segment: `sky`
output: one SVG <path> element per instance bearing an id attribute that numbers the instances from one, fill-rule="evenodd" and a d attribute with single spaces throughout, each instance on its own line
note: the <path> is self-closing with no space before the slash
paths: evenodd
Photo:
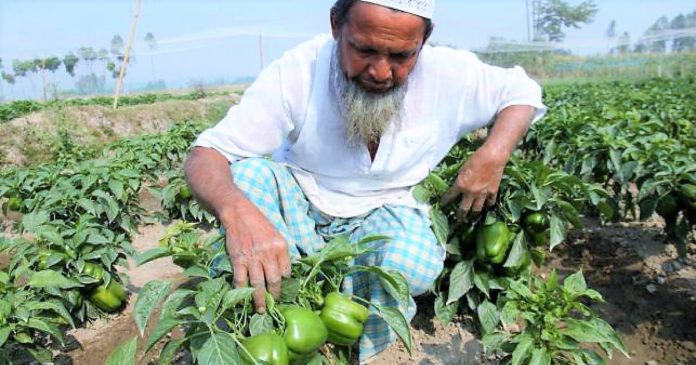
<path id="1" fill-rule="evenodd" d="M 168 86 L 184 86 L 192 80 L 211 81 L 222 79 L 229 80 L 257 74 L 261 67 L 259 34 L 263 34 L 263 64 L 267 64 L 287 50 L 319 33 L 329 32 L 328 12 L 334 0 L 143 0 L 133 52 L 135 58 L 128 71 L 127 87 L 133 88 L 153 80 L 164 79 Z M 126 40 L 134 18 L 135 0 L 0 0 L 0 54 L 5 70 L 10 70 L 12 60 L 64 55 L 82 46 L 108 49 L 112 38 L 116 33 Z M 484 48 L 491 36 L 520 41 L 527 40 L 526 0 L 437 0 L 434 18 L 436 28 L 431 41 L 469 49 Z M 616 19 L 618 35 L 627 30 L 635 41 L 660 16 L 671 17 L 696 10 L 694 0 L 596 0 L 599 10 L 593 22 L 578 30 L 569 29 L 563 47 L 577 54 L 593 54 L 605 51 L 609 45 L 604 33 L 611 21 Z M 71 88 L 72 80 L 63 72 L 52 77 L 62 88 Z M 147 32 L 153 33 L 158 43 L 157 49 L 149 49 L 143 40 Z M 85 71 L 84 65 L 78 65 L 78 73 Z M 572 5 L 580 0 L 569 0 Z"/>

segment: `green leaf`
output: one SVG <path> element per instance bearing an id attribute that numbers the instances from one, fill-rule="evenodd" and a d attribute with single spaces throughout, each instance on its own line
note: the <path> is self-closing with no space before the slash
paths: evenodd
<path id="1" fill-rule="evenodd" d="M 177 310 L 186 299 L 195 294 L 192 290 L 178 289 L 169 296 L 163 305 L 158 322 L 157 323 L 151 334 L 146 347 L 146 351 L 148 351 L 162 338 L 174 328 L 183 322 L 177 317 Z"/>
<path id="2" fill-rule="evenodd" d="M 2 326 L 4 327 L 0 327 L 0 346 L 4 346 L 11 332 L 11 328 L 8 326 Z"/>
<path id="3" fill-rule="evenodd" d="M 31 277 L 29 281 L 28 285 L 35 288 L 48 288 L 55 287 L 63 289 L 68 289 L 82 286 L 79 282 L 67 278 L 60 273 L 52 270 L 45 270 L 43 271 L 35 272 Z"/>
<path id="4" fill-rule="evenodd" d="M 349 271 L 349 273 L 358 272 L 368 272 L 378 276 L 383 287 L 403 308 L 407 307 L 410 300 L 410 293 L 407 280 L 400 272 L 393 270 L 386 270 L 378 266 L 366 266 L 354 265 Z"/>
<path id="5" fill-rule="evenodd" d="M 505 303 L 501 312 L 501 321 L 506 324 L 510 325 L 515 323 L 519 315 L 519 310 L 516 301 L 511 300 Z"/>
<path id="6" fill-rule="evenodd" d="M 251 318 L 249 323 L 249 327 L 250 335 L 253 336 L 264 333 L 269 332 L 273 330 L 273 318 L 266 313 L 262 314 L 255 313 Z"/>
<path id="7" fill-rule="evenodd" d="M 582 295 L 587 289 L 587 285 L 581 270 L 577 272 L 571 275 L 566 278 L 563 285 L 564 289 L 568 291 L 573 297 L 578 297 Z"/>
<path id="8" fill-rule="evenodd" d="M 50 335 L 58 339 L 62 344 L 63 340 L 62 331 L 56 326 L 50 323 L 46 320 L 42 318 L 29 318 L 26 324 L 27 327 L 33 328 L 40 331 Z"/>
<path id="9" fill-rule="evenodd" d="M 459 300 L 463 296 L 474 286 L 473 282 L 474 268 L 474 259 L 466 261 L 461 261 L 455 266 L 450 275 L 450 283 L 447 303 L 448 305 Z"/>
<path id="10" fill-rule="evenodd" d="M 497 331 L 485 334 L 482 338 L 482 343 L 486 354 L 493 354 L 499 350 L 500 350 L 504 342 L 508 341 L 508 335 L 502 332 Z"/>
<path id="11" fill-rule="evenodd" d="M 40 211 L 38 212 L 29 213 L 23 216 L 21 224 L 24 230 L 31 233 L 35 233 L 40 226 L 49 222 L 50 220 L 50 216 L 49 212 L 45 211 Z"/>
<path id="12" fill-rule="evenodd" d="M 420 203 L 424 203 L 424 204 L 429 202 L 432 196 L 432 193 L 422 184 L 418 184 L 420 185 L 415 186 L 412 191 L 411 193 L 415 200 Z"/>
<path id="13" fill-rule="evenodd" d="M 484 294 L 488 298 L 490 298 L 489 292 L 490 290 L 490 276 L 487 272 L 483 271 L 478 272 L 474 270 L 474 286 Z"/>
<path id="14" fill-rule="evenodd" d="M 174 357 L 177 355 L 179 348 L 189 339 L 185 338 L 173 340 L 169 340 L 161 351 L 158 359 L 157 364 L 162 365 L 169 365 L 173 363 Z"/>
<path id="15" fill-rule="evenodd" d="M 562 329 L 561 332 L 579 342 L 604 343 L 608 343 L 618 349 L 627 357 L 629 357 L 628 352 L 623 343 L 618 337 L 613 329 L 608 323 L 601 319 L 596 317 L 589 320 L 569 319 L 566 322 L 566 328 Z"/>
<path id="16" fill-rule="evenodd" d="M 530 359 L 529 365 L 551 365 L 551 354 L 544 348 L 535 348 L 532 352 L 531 361 Z"/>
<path id="17" fill-rule="evenodd" d="M 566 230 L 567 228 L 565 224 L 560 218 L 555 215 L 552 215 L 550 221 L 550 230 L 551 234 L 550 247 L 549 249 L 550 251 L 564 241 L 566 234 Z"/>
<path id="18" fill-rule="evenodd" d="M 477 308 L 477 312 L 478 318 L 484 333 L 489 333 L 493 331 L 497 326 L 500 320 L 500 315 L 499 315 L 497 307 L 492 303 L 485 299 Z"/>
<path id="19" fill-rule="evenodd" d="M 106 365 L 136 365 L 137 336 L 135 336 L 128 341 L 118 346 L 109 356 L 106 360 Z"/>
<path id="20" fill-rule="evenodd" d="M 412 343 L 409 324 L 405 317 L 398 308 L 382 306 L 374 303 L 371 303 L 378 311 L 381 317 L 397 335 L 399 337 L 410 355 L 412 352 Z"/>
<path id="21" fill-rule="evenodd" d="M 135 256 L 136 266 L 140 266 L 146 263 L 163 257 L 170 256 L 169 250 L 164 248 L 159 248 L 159 247 L 147 251 L 142 253 L 139 253 Z"/>
<path id="22" fill-rule="evenodd" d="M 445 304 L 445 301 L 442 295 L 438 295 L 435 299 L 434 306 L 434 310 L 437 317 L 443 324 L 449 323 L 457 312 L 458 303 Z"/>
<path id="23" fill-rule="evenodd" d="M 503 266 L 510 268 L 517 268 L 521 266 L 523 262 L 524 256 L 528 249 L 527 248 L 525 242 L 525 236 L 524 231 L 520 231 L 516 236 L 507 258 Z"/>
<path id="24" fill-rule="evenodd" d="M 162 281 L 150 281 L 144 286 L 138 294 L 137 299 L 135 303 L 133 312 L 134 320 L 140 332 L 140 336 L 144 336 L 144 332 L 150 317 L 150 316 L 155 308 L 167 295 L 170 289 L 170 283 Z"/>
<path id="25" fill-rule="evenodd" d="M 443 248 L 447 243 L 447 238 L 449 234 L 449 224 L 446 216 L 439 208 L 433 207 L 430 211 L 430 217 L 432 224 L 432 228 L 435 235 L 439 243 Z"/>
<path id="26" fill-rule="evenodd" d="M 521 282 L 519 281 L 510 281 L 509 286 L 510 289 L 521 296 L 526 299 L 531 299 L 534 295 L 529 288 Z"/>
<path id="27" fill-rule="evenodd" d="M 515 338 L 516 343 L 515 349 L 512 354 L 512 360 L 511 365 L 522 365 L 526 364 L 527 359 L 531 356 L 531 351 L 533 347 L 534 343 L 534 338 L 530 335 L 525 333 L 520 335 Z"/>
<path id="28" fill-rule="evenodd" d="M 117 199 L 123 202 L 125 202 L 126 198 L 125 189 L 124 190 L 124 185 L 122 182 L 115 180 L 111 180 L 108 182 L 108 186 L 111 191 Z"/>
<path id="29" fill-rule="evenodd" d="M 240 362 L 239 356 L 235 342 L 231 334 L 225 333 L 215 333 L 206 340 L 196 355 L 198 365 L 199 364 L 214 365 L 223 365 L 236 364 Z"/>
<path id="30" fill-rule="evenodd" d="M 281 287 L 280 302 L 293 302 L 296 300 L 301 288 L 302 280 L 294 278 L 283 278 L 281 283 Z"/>
<path id="31" fill-rule="evenodd" d="M 238 304 L 243 302 L 246 300 L 251 298 L 253 293 L 255 289 L 251 287 L 246 288 L 237 288 L 227 291 L 223 299 L 223 305 L 225 309 L 231 309 Z"/>

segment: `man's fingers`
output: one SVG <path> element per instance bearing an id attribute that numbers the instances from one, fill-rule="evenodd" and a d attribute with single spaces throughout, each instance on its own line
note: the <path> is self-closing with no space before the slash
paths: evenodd
<path id="1" fill-rule="evenodd" d="M 494 206 L 496 204 L 497 198 L 497 193 L 491 193 L 490 195 L 489 193 L 486 199 L 486 205 L 490 207 Z"/>
<path id="2" fill-rule="evenodd" d="M 455 186 L 453 186 L 442 196 L 441 201 L 441 205 L 444 206 L 448 205 L 450 203 L 455 199 L 461 194 L 461 192 L 459 188 Z"/>
<path id="3" fill-rule="evenodd" d="M 249 281 L 252 287 L 254 287 L 253 299 L 256 309 L 258 313 L 265 313 L 265 301 L 266 281 L 264 275 L 264 270 L 260 263 L 254 263 L 249 269 Z"/>
<path id="4" fill-rule="evenodd" d="M 246 266 L 243 263 L 233 262 L 234 284 L 236 288 L 242 288 L 247 287 L 248 283 L 248 274 Z"/>
<path id="5" fill-rule="evenodd" d="M 475 198 L 472 204 L 471 210 L 476 213 L 480 213 L 483 209 L 484 206 L 486 202 L 486 197 L 484 196 L 480 196 Z"/>
<path id="6" fill-rule="evenodd" d="M 466 194 L 464 194 L 461 202 L 457 214 L 461 216 L 462 219 L 466 217 L 471 209 L 473 203 L 473 199 L 470 195 Z"/>
<path id="7" fill-rule="evenodd" d="M 289 257 L 288 250 L 286 249 L 279 253 L 278 258 L 278 265 L 281 275 L 286 278 L 290 278 L 291 274 L 291 265 Z"/>
<path id="8" fill-rule="evenodd" d="M 280 297 L 281 285 L 281 276 L 279 272 L 278 267 L 276 263 L 264 263 L 264 267 L 265 279 L 267 286 L 268 290 L 271 294 L 276 299 Z"/>

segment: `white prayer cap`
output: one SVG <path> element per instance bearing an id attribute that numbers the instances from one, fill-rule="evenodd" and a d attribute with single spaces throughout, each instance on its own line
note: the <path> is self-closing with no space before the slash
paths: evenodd
<path id="1" fill-rule="evenodd" d="M 432 19 L 435 5 L 435 0 L 362 0 L 362 1 L 371 3 L 398 10 L 417 15 L 424 18 Z"/>

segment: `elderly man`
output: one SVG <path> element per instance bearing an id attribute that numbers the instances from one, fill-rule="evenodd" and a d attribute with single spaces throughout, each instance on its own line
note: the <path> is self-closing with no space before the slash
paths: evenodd
<path id="1" fill-rule="evenodd" d="M 425 45 L 433 30 L 432 17 L 435 0 L 337 0 L 330 13 L 332 36 L 320 36 L 295 48 L 267 67 L 217 126 L 202 133 L 186 163 L 186 174 L 196 197 L 218 217 L 226 232 L 226 245 L 233 264 L 235 285 L 257 287 L 254 299 L 258 311 L 264 311 L 263 289 L 278 296 L 282 276 L 290 274 L 290 258 L 320 249 L 327 238 L 345 233 L 354 241 L 375 233 L 392 237 L 377 252 L 355 260 L 362 265 L 375 265 L 403 273 L 413 295 L 425 293 L 440 273 L 445 254 L 432 233 L 426 207 L 417 203 L 410 192 L 444 157 L 463 135 L 496 121 L 484 145 L 463 165 L 456 183 L 445 196 L 446 201 L 461 197 L 460 210 L 478 212 L 487 204 L 493 204 L 506 162 L 534 119 L 544 114 L 540 88 L 520 68 L 506 69 L 486 65 L 470 52 Z M 360 358 L 363 362 L 386 348 L 396 339 L 384 322 L 372 315 L 360 343 Z M 347 278 L 343 288 L 381 305 L 396 305 L 375 276 L 367 275 Z M 401 308 L 409 320 L 416 313 L 413 300 L 408 308 Z"/>

